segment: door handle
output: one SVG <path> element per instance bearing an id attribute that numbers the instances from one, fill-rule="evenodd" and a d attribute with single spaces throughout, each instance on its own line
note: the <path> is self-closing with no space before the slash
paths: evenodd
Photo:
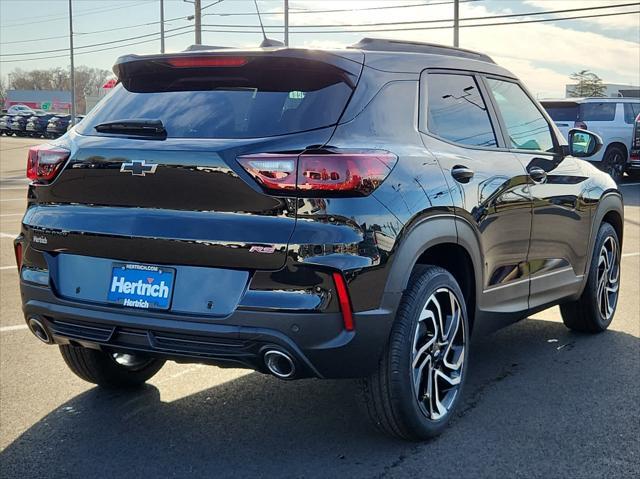
<path id="1" fill-rule="evenodd" d="M 530 177 L 534 182 L 539 183 L 543 182 L 546 180 L 547 176 L 547 172 L 543 169 L 540 167 L 535 166 L 530 168 L 529 167 L 528 172 Z"/>
<path id="2" fill-rule="evenodd" d="M 451 174 L 453 178 L 457 181 L 461 183 L 467 183 L 471 180 L 474 175 L 474 171 L 467 167 L 460 165 L 455 165 L 451 170 Z"/>

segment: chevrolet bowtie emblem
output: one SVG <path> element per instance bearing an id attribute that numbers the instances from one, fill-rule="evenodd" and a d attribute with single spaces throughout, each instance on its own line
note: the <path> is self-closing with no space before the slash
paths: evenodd
<path id="1" fill-rule="evenodd" d="M 120 172 L 125 173 L 130 173 L 135 176 L 144 176 L 147 174 L 154 174 L 158 165 L 156 164 L 146 164 L 144 160 L 140 161 L 133 161 L 121 164 Z"/>

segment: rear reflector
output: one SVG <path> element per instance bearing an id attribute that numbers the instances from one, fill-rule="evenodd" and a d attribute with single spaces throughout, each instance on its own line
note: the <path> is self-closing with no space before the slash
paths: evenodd
<path id="1" fill-rule="evenodd" d="M 265 153 L 241 156 L 238 160 L 245 170 L 264 188 L 273 192 L 294 191 L 303 192 L 305 196 L 366 196 L 376 189 L 390 173 L 397 160 L 396 156 L 386 151 L 378 150 L 359 151 L 341 150 L 328 152 L 289 154 Z"/>
<path id="2" fill-rule="evenodd" d="M 27 172 L 27 177 L 31 180 L 38 183 L 47 183 L 53 180 L 69 157 L 70 151 L 66 149 L 48 144 L 35 146 L 30 148 L 28 153 Z"/>
<path id="3" fill-rule="evenodd" d="M 189 57 L 182 57 L 168 58 L 167 63 L 172 66 L 179 68 L 219 67 L 239 67 L 245 65 L 248 61 L 246 57 L 223 56 L 213 57 L 215 56 Z"/>
<path id="4" fill-rule="evenodd" d="M 18 242 L 14 244 L 14 250 L 16 262 L 18 270 L 22 269 L 21 268 L 23 255 L 23 250 L 22 243 Z"/>
<path id="5" fill-rule="evenodd" d="M 343 275 L 338 272 L 334 272 L 333 277 L 343 319 L 343 322 L 345 330 L 350 331 L 354 330 L 354 326 L 353 315 L 349 295 Z"/>

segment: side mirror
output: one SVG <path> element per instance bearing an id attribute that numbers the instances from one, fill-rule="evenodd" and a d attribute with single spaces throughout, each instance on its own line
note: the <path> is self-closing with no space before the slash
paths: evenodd
<path id="1" fill-rule="evenodd" d="M 589 131 L 580 129 L 574 129 L 569 130 L 568 134 L 569 152 L 571 156 L 583 158 L 595 155 L 603 147 L 603 142 L 599 135 Z"/>

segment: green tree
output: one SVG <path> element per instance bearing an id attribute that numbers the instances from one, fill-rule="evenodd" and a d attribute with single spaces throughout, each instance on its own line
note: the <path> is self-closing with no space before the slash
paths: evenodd
<path id="1" fill-rule="evenodd" d="M 603 83 L 602 79 L 596 74 L 587 70 L 582 70 L 571 75 L 569 78 L 577 83 L 568 89 L 568 97 L 604 97 L 606 94 L 606 87 Z"/>

